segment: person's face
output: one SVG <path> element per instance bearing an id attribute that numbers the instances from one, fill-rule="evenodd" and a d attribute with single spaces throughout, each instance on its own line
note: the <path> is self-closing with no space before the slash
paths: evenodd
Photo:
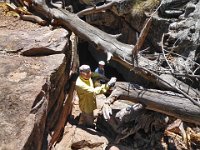
<path id="1" fill-rule="evenodd" d="M 100 70 L 101 69 L 104 69 L 104 65 L 99 65 Z"/>
<path id="2" fill-rule="evenodd" d="M 92 75 L 91 70 L 86 70 L 88 71 L 82 71 L 80 74 L 82 77 L 83 78 L 87 80 L 91 78 L 91 73 Z"/>

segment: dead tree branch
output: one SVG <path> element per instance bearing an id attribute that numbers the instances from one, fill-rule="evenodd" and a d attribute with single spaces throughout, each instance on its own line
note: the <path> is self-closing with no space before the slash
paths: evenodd
<path id="1" fill-rule="evenodd" d="M 53 19 L 64 27 L 74 32 L 78 36 L 94 45 L 97 50 L 101 50 L 103 53 L 107 54 L 108 60 L 112 59 L 120 63 L 125 67 L 144 77 L 149 81 L 151 81 L 155 83 L 162 88 L 165 88 L 170 90 L 179 89 L 180 94 L 182 90 L 184 93 L 188 93 L 188 97 L 195 97 L 199 98 L 199 91 L 180 81 L 171 75 L 167 75 L 163 74 L 159 75 L 159 79 L 155 73 L 153 74 L 149 70 L 155 70 L 157 67 L 157 62 L 145 58 L 138 54 L 138 67 L 133 68 L 132 59 L 132 54 L 133 46 L 119 42 L 118 40 L 109 34 L 106 33 L 97 28 L 94 27 L 80 19 L 77 15 L 61 9 L 49 8 L 45 3 L 45 1 L 41 0 L 34 0 L 32 6 L 33 9 L 42 15 L 49 18 L 49 19 Z M 159 68 L 164 70 L 166 69 L 161 67 Z M 141 68 L 147 69 L 145 70 Z"/>
<path id="2" fill-rule="evenodd" d="M 165 54 L 163 46 L 163 42 L 165 34 L 162 35 L 161 44 L 161 48 L 163 55 L 163 56 L 169 67 L 172 73 L 174 72 L 173 69 L 169 63 L 169 62 L 166 57 Z"/>
<path id="3" fill-rule="evenodd" d="M 96 28 L 80 19 L 77 15 L 65 10 L 53 8 L 49 8 L 45 3 L 45 1 L 41 0 L 34 0 L 32 6 L 33 9 L 42 15 L 49 18 L 50 19 L 54 20 L 64 27 L 70 30 L 76 34 L 78 36 L 94 45 L 94 48 L 95 46 L 97 50 L 100 50 L 107 55 L 107 60 L 113 59 L 114 60 L 120 63 L 125 67 L 131 70 L 132 70 L 145 78 L 149 81 L 149 80 L 155 83 L 159 86 L 163 88 L 169 89 L 171 90 L 173 86 L 183 91 L 192 97 L 199 97 L 199 91 L 196 90 L 190 87 L 186 84 L 178 80 L 174 77 L 171 75 L 165 76 L 167 75 L 161 74 L 160 76 L 165 82 L 164 82 L 153 75 L 152 75 L 150 79 L 148 74 L 142 69 L 141 68 L 143 67 L 150 70 L 155 70 L 156 67 L 157 69 L 157 65 L 156 61 L 152 61 L 138 55 L 138 65 L 137 69 L 133 68 L 132 59 L 132 54 L 133 46 L 119 42 L 118 40 L 109 34 L 104 32 L 97 28 Z M 165 83 L 168 82 L 171 86 Z M 161 67 L 160 67 L 160 69 L 165 69 Z"/>
<path id="4" fill-rule="evenodd" d="M 170 86 L 176 91 L 177 91 L 177 92 L 182 94 L 187 98 L 195 105 L 199 107 L 200 107 L 200 103 L 195 100 L 186 93 L 178 88 L 174 86 L 173 86 L 167 82 L 165 81 L 156 74 L 152 72 L 145 68 L 141 68 L 144 69 L 146 71 L 152 73 L 150 74 L 154 74 L 154 76 L 155 76 L 160 80 L 161 80 Z"/>
<path id="5" fill-rule="evenodd" d="M 141 48 L 142 47 L 147 35 L 150 28 L 150 27 L 152 20 L 153 15 L 157 12 L 161 5 L 161 3 L 155 11 L 154 11 L 150 17 L 146 22 L 143 28 L 137 41 L 134 48 L 133 47 L 132 53 L 133 57 L 133 61 L 132 61 L 134 65 L 134 61 L 136 61 L 136 65 L 138 66 L 138 60 L 137 56 L 139 51 Z"/>
<path id="6" fill-rule="evenodd" d="M 88 8 L 81 11 L 77 13 L 77 16 L 82 17 L 82 16 L 91 14 L 101 12 L 107 9 L 109 9 L 117 2 L 112 2 L 105 4 L 101 6 Z"/>
<path id="7" fill-rule="evenodd" d="M 173 92 L 165 91 L 161 91 L 153 89 L 145 89 L 137 85 L 132 84 L 123 82 L 117 82 L 115 86 L 115 88 L 111 94 L 107 99 L 108 102 L 112 103 L 117 100 L 121 99 L 125 99 L 134 102 L 143 104 L 146 108 L 147 109 L 162 113 L 171 116 L 182 119 L 183 121 L 190 122 L 200 125 L 200 111 L 199 106 L 193 104 L 193 103 L 190 99 L 186 98 L 182 95 Z"/>

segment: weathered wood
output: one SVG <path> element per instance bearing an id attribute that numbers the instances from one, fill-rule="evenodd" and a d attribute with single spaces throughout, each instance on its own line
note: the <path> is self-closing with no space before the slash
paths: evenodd
<path id="1" fill-rule="evenodd" d="M 147 109 L 166 114 L 167 115 L 182 119 L 184 121 L 197 124 L 200 125 L 200 111 L 199 107 L 193 104 L 190 100 L 186 98 L 182 95 L 177 93 L 167 91 L 163 91 L 152 89 L 145 89 L 137 85 L 123 82 L 118 82 L 120 83 L 116 83 L 115 89 L 107 99 L 108 101 L 113 102 L 118 99 L 124 99 L 129 100 L 133 102 L 137 102 L 142 104 L 147 107 L 145 108 Z"/>
<path id="2" fill-rule="evenodd" d="M 135 45 L 135 46 L 132 51 L 133 57 L 135 60 L 136 58 L 136 65 L 138 65 L 138 60 L 137 56 L 139 51 L 141 48 L 142 47 L 147 35 L 150 28 L 151 23 L 152 21 L 152 17 L 150 17 L 146 22 L 144 27 L 143 28 L 137 41 Z M 134 64 L 134 59 L 133 62 Z"/>
<path id="3" fill-rule="evenodd" d="M 117 2 L 112 2 L 98 7 L 91 7 L 83 10 L 77 13 L 78 16 L 81 17 L 85 15 L 96 13 L 104 11 L 107 9 L 109 9 Z"/>
<path id="4" fill-rule="evenodd" d="M 29 21 L 36 23 L 38 23 L 40 25 L 46 25 L 47 23 L 48 22 L 44 20 L 37 16 L 33 15 L 21 15 L 20 17 L 22 20 Z"/>
<path id="5" fill-rule="evenodd" d="M 192 97 L 199 97 L 199 92 L 188 85 L 180 81 L 171 75 L 166 76 L 161 74 L 160 76 L 163 80 L 160 80 L 156 77 L 155 76 L 148 73 L 142 69 L 140 68 L 144 67 L 148 69 L 153 71 L 158 67 L 156 61 L 152 61 L 145 58 L 141 56 L 138 56 L 138 66 L 137 68 L 133 68 L 132 61 L 132 52 L 133 46 L 119 42 L 117 39 L 110 35 L 92 26 L 80 19 L 77 15 L 61 9 L 49 8 L 45 3 L 43 0 L 33 0 L 33 4 L 32 6 L 35 11 L 39 12 L 46 17 L 50 19 L 54 20 L 63 26 L 71 30 L 72 31 L 81 38 L 91 43 L 95 46 L 97 50 L 100 50 L 106 54 L 107 54 L 108 58 L 117 61 L 126 67 L 132 70 L 145 78 L 154 82 L 159 86 L 166 88 L 171 90 L 173 86 L 177 87 L 178 88 L 184 92 L 189 94 Z M 160 67 L 158 68 L 161 70 L 165 70 L 164 68 Z"/>
<path id="6" fill-rule="evenodd" d="M 140 35 L 135 45 L 135 46 L 132 51 L 133 57 L 134 58 L 136 58 L 136 62 L 138 66 L 138 58 L 137 56 L 139 51 L 143 45 L 144 42 L 146 38 L 150 28 L 150 26 L 152 22 L 153 15 L 157 12 L 161 5 L 161 3 L 154 12 L 146 22 L 142 30 L 141 31 Z M 133 62 L 134 64 L 134 59 Z"/>

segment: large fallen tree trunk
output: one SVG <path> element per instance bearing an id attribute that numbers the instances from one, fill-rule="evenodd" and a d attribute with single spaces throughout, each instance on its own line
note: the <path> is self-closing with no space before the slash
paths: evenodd
<path id="1" fill-rule="evenodd" d="M 182 119 L 184 121 L 197 124 L 200 125 L 200 111 L 199 107 L 195 105 L 188 99 L 183 96 L 183 95 L 179 94 L 169 91 L 163 91 L 152 89 L 145 89 L 137 85 L 129 83 L 123 82 L 120 82 L 116 83 L 115 88 L 111 94 L 107 99 L 111 103 L 119 99 L 129 100 L 130 101 L 143 104 L 146 108 L 147 109 L 155 111 L 166 114 L 167 115 Z"/>
<path id="2" fill-rule="evenodd" d="M 188 93 L 190 99 L 194 98 L 199 97 L 199 92 L 188 85 L 180 81 L 171 75 L 166 75 L 162 74 L 158 77 L 140 68 L 145 68 L 149 70 L 153 71 L 158 67 L 156 61 L 152 61 L 145 58 L 141 56 L 138 57 L 138 67 L 134 68 L 132 64 L 132 52 L 133 46 L 126 44 L 117 41 L 116 36 L 108 34 L 94 27 L 80 19 L 77 15 L 63 9 L 49 8 L 46 4 L 44 0 L 33 0 L 31 5 L 33 9 L 42 15 L 53 21 L 51 22 L 56 22 L 75 33 L 79 37 L 91 43 L 95 46 L 97 50 L 100 50 L 106 54 L 107 54 L 108 61 L 112 59 L 120 63 L 125 67 L 130 69 L 134 71 L 148 80 L 157 83 L 158 86 L 166 88 L 172 90 L 180 92 L 181 91 L 187 95 Z M 165 69 L 159 66 L 159 69 L 164 71 Z"/>

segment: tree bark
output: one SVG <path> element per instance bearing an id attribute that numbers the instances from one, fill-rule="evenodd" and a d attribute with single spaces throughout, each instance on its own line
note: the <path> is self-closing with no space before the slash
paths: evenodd
<path id="1" fill-rule="evenodd" d="M 145 67 L 146 69 L 154 71 L 158 67 L 156 61 L 152 61 L 145 58 L 141 56 L 138 56 L 138 67 L 133 67 L 132 58 L 132 50 L 134 47 L 133 45 L 125 44 L 118 41 L 115 36 L 106 33 L 94 27 L 80 19 L 77 15 L 69 12 L 69 11 L 61 9 L 51 8 L 48 7 L 43 0 L 33 0 L 32 8 L 37 12 L 51 20 L 61 25 L 75 33 L 79 37 L 93 44 L 96 48 L 96 50 L 100 50 L 107 55 L 108 62 L 111 58 L 112 59 L 120 63 L 125 67 L 135 72 L 142 76 L 148 80 L 150 80 L 155 83 L 159 86 L 163 88 L 163 87 L 170 90 L 175 90 L 178 88 L 187 94 L 194 98 L 197 97 L 199 98 L 199 92 L 188 85 L 177 79 L 171 75 L 160 74 L 160 79 L 152 74 L 148 73 L 144 70 L 140 68 Z M 164 71 L 165 69 L 159 66 L 159 69 Z"/>
<path id="2" fill-rule="evenodd" d="M 107 99 L 111 103 L 118 99 L 122 99 L 127 100 L 134 102 L 143 104 L 146 108 L 147 109 L 162 113 L 171 116 L 182 119 L 184 121 L 197 124 L 200 125 L 200 111 L 199 107 L 195 105 L 188 99 L 183 96 L 183 95 L 179 94 L 169 91 L 163 91 L 152 89 L 145 89 L 137 85 L 129 83 L 123 82 L 117 82 L 115 86 L 115 88 L 111 94 Z"/>

